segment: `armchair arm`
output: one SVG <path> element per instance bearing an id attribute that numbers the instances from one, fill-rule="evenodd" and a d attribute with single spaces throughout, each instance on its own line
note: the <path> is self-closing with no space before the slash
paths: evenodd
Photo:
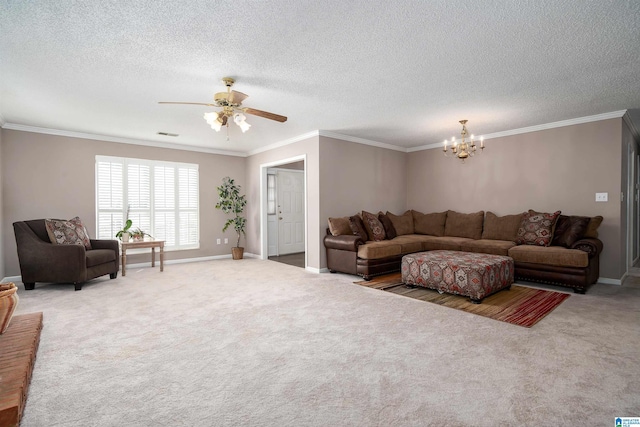
<path id="1" fill-rule="evenodd" d="M 589 258 L 592 258 L 602 252 L 603 248 L 603 244 L 602 241 L 596 238 L 584 238 L 575 242 L 571 247 L 573 249 L 578 249 L 588 253 Z"/>
<path id="2" fill-rule="evenodd" d="M 100 239 L 102 240 L 94 239 L 90 239 L 90 241 L 92 249 L 109 249 L 118 251 L 119 249 L 119 244 L 118 240 L 114 240 Z"/>
<path id="3" fill-rule="evenodd" d="M 359 246 L 364 243 L 360 237 L 355 235 L 341 235 L 337 236 L 329 235 L 324 236 L 324 244 L 327 249 L 335 249 L 354 252 L 357 252 Z"/>
<path id="4" fill-rule="evenodd" d="M 93 249 L 107 249 L 114 250 L 116 254 L 116 262 L 119 262 L 120 252 L 120 245 L 118 240 L 103 239 L 97 240 L 99 239 L 91 239 L 90 242 Z"/>

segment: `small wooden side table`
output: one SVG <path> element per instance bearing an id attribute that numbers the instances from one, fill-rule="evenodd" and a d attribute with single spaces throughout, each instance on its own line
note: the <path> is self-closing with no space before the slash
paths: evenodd
<path id="1" fill-rule="evenodd" d="M 122 242 L 121 245 L 122 253 L 121 258 L 122 272 L 122 276 L 126 276 L 126 253 L 127 249 L 136 249 L 151 248 L 151 266 L 155 268 L 155 247 L 159 248 L 160 268 L 161 273 L 163 270 L 164 252 L 163 248 L 164 248 L 165 241 L 159 240 L 151 240 L 153 241 L 126 242 Z"/>

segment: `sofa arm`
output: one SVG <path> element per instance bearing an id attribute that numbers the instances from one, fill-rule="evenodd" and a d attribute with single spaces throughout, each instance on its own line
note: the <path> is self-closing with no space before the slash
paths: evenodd
<path id="1" fill-rule="evenodd" d="M 337 236 L 329 235 L 324 236 L 324 244 L 327 249 L 334 249 L 355 252 L 357 252 L 359 246 L 364 243 L 359 236 L 351 235 L 341 235 Z"/>
<path id="2" fill-rule="evenodd" d="M 575 242 L 571 247 L 573 249 L 578 249 L 588 253 L 589 258 L 593 258 L 601 253 L 603 249 L 603 244 L 601 240 L 594 238 L 584 238 Z"/>

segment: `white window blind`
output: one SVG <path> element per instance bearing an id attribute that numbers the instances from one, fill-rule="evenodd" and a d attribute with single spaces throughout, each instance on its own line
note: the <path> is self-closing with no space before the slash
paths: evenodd
<path id="1" fill-rule="evenodd" d="M 199 178 L 198 165 L 194 164 L 155 161 L 140 159 L 96 156 L 96 171 L 97 235 L 99 239 L 113 239 L 115 235 L 123 226 L 128 208 L 129 212 L 128 219 L 132 220 L 132 229 L 138 228 L 159 240 L 165 240 L 165 249 L 191 249 L 199 247 Z"/>

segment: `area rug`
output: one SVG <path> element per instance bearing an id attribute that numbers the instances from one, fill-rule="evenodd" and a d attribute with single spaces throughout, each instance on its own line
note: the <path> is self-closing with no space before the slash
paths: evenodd
<path id="1" fill-rule="evenodd" d="M 471 303 L 468 297 L 449 294 L 441 294 L 437 291 L 425 288 L 414 288 L 406 287 L 402 282 L 400 273 L 395 273 L 378 277 L 370 281 L 359 281 L 354 283 L 367 287 L 377 289 L 412 298 L 460 310 L 520 326 L 530 328 L 546 316 L 571 295 L 565 293 L 538 289 L 513 284 L 510 290 L 503 290 L 485 298 L 480 305 Z"/>

